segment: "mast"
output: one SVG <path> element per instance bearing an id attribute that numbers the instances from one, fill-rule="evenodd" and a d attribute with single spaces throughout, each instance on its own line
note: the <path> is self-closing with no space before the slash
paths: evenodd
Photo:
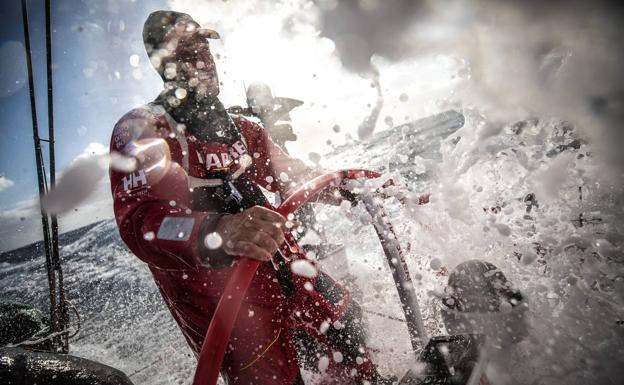
<path id="1" fill-rule="evenodd" d="M 54 131 L 53 96 L 52 59 L 51 28 L 51 0 L 45 0 L 46 47 L 47 87 L 48 117 L 48 132 L 50 183 L 51 189 L 55 189 L 55 150 Z M 58 239 L 58 223 L 56 214 L 51 214 L 50 218 L 51 222 L 51 259 L 53 271 L 58 281 L 58 322 L 59 330 L 66 330 L 69 323 L 68 314 L 63 281 L 63 276 L 59 254 Z M 69 351 L 68 341 L 68 333 L 64 332 L 60 337 L 61 349 L 65 354 Z"/>
<path id="2" fill-rule="evenodd" d="M 59 302 L 61 303 L 62 308 L 66 309 L 62 279 L 62 273 L 60 269 L 60 261 L 58 257 L 58 224 L 54 215 L 52 231 L 48 215 L 40 203 L 40 209 L 42 225 L 43 241 L 49 287 L 50 313 L 50 330 L 54 349 L 61 352 L 68 352 L 67 333 L 59 333 L 66 328 L 67 318 L 65 309 L 65 316 L 61 317 Z M 53 125 L 50 125 L 51 140 L 40 139 L 39 135 L 32 63 L 32 51 L 30 41 L 28 15 L 26 0 L 21 0 L 23 22 L 24 38 L 27 66 L 33 135 L 39 194 L 40 200 L 46 194 L 47 190 L 44 161 L 41 146 L 42 141 L 50 142 L 51 179 L 54 186 Z M 46 40 L 48 51 L 48 120 L 52 122 L 52 101 L 50 97 L 52 92 L 51 73 L 51 63 L 50 42 Z M 49 2 L 46 0 L 46 30 L 49 40 Z M 57 299 L 57 289 L 61 294 Z M 57 287 L 57 277 L 59 281 Z"/>

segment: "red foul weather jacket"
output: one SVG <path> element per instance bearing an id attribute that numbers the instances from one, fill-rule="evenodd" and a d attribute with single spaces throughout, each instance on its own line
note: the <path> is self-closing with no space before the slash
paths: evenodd
<path id="1" fill-rule="evenodd" d="M 258 195 L 259 186 L 271 192 L 283 192 L 293 187 L 291 180 L 295 174 L 309 171 L 303 163 L 289 157 L 272 142 L 262 127 L 241 117 L 234 117 L 232 121 L 241 137 L 230 143 L 211 143 L 196 137 L 178 123 L 159 105 L 151 104 L 128 112 L 115 126 L 109 147 L 112 155 L 110 176 L 115 216 L 122 239 L 133 253 L 148 265 L 165 302 L 181 329 L 189 345 L 197 356 L 212 315 L 236 261 L 219 250 L 211 250 L 203 243 L 203 237 L 213 230 L 220 215 L 264 202 Z M 307 280 L 314 284 L 317 278 L 306 278 L 291 273 L 286 260 L 277 268 L 270 262 L 262 263 L 243 303 L 231 337 L 223 368 L 232 384 L 292 384 L 298 373 L 295 351 L 290 340 L 290 330 L 298 328 L 317 334 L 323 322 L 337 320 L 344 314 L 348 293 L 344 289 L 342 301 L 333 304 L 314 291 L 303 289 Z M 292 245 L 281 250 L 283 254 L 293 259 L 306 258 Z M 213 176 L 226 169 L 232 174 L 232 182 L 226 182 Z M 239 206 L 228 206 L 227 199 L 238 199 Z"/>

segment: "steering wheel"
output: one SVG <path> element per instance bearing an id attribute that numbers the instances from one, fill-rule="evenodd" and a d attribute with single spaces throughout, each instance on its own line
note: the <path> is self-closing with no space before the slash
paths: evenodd
<path id="1" fill-rule="evenodd" d="M 216 385 L 230 336 L 244 297 L 259 266 L 260 261 L 241 256 L 227 284 L 216 308 L 204 339 L 193 381 L 193 385 Z M 328 188 L 333 187 L 339 187 L 343 180 L 363 178 L 376 178 L 382 175 L 373 171 L 357 169 L 350 169 L 329 173 L 315 178 L 298 189 L 285 200 L 275 211 L 285 217 L 290 214 Z"/>

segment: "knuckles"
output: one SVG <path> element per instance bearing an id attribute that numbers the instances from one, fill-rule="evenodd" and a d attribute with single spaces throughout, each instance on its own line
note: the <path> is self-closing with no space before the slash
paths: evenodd
<path id="1" fill-rule="evenodd" d="M 223 233 L 227 239 L 224 243 L 224 249 L 228 254 L 237 255 L 244 255 L 248 257 L 263 261 L 267 261 L 276 253 L 280 246 L 285 240 L 285 236 L 284 232 L 286 220 L 280 215 L 262 206 L 253 206 L 240 213 L 225 217 L 227 222 L 224 224 Z"/>

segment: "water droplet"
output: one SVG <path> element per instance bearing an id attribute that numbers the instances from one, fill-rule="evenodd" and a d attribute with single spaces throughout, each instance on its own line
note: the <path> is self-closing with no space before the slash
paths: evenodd
<path id="1" fill-rule="evenodd" d="M 318 367 L 319 371 L 324 372 L 326 371 L 329 365 L 329 358 L 325 356 L 323 356 L 319 358 Z"/>
<path id="2" fill-rule="evenodd" d="M 440 259 L 438 258 L 433 258 L 430 263 L 430 265 L 431 269 L 435 270 L 439 270 L 442 266 L 442 263 Z"/>
<path id="3" fill-rule="evenodd" d="M 305 259 L 301 259 L 291 263 L 291 271 L 296 274 L 300 276 L 308 278 L 312 278 L 316 277 L 317 273 L 318 273 L 316 267 L 311 263 Z"/>
<path id="4" fill-rule="evenodd" d="M 309 160 L 316 164 L 320 163 L 321 157 L 318 153 L 314 152 L 310 152 L 308 155 Z"/>
<path id="5" fill-rule="evenodd" d="M 176 98 L 180 99 L 184 99 L 187 95 L 187 90 L 183 88 L 177 88 L 175 92 L 175 94 Z"/>
<path id="6" fill-rule="evenodd" d="M 222 243 L 222 239 L 220 235 L 215 232 L 213 232 L 209 234 L 204 238 L 204 244 L 208 249 L 213 250 L 218 248 L 221 247 Z"/>
<path id="7" fill-rule="evenodd" d="M 138 67 L 140 63 L 140 59 L 139 55 L 135 54 L 134 54 L 129 57 L 129 59 L 130 65 L 134 67 Z"/>

